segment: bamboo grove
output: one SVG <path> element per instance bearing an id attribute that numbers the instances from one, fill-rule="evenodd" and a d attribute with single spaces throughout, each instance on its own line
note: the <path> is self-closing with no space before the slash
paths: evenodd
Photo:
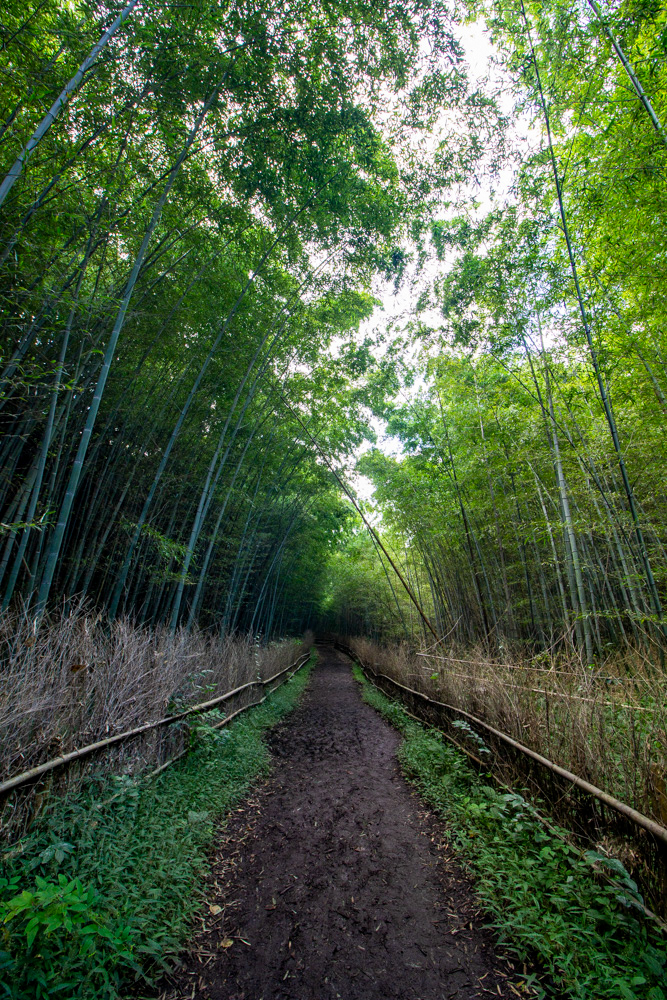
<path id="1" fill-rule="evenodd" d="M 3 352 L 0 465 L 2 607 L 22 599 L 40 616 L 48 604 L 83 596 L 109 612 L 172 625 L 213 622 L 224 631 L 249 630 L 263 634 L 300 630 L 312 614 L 327 551 L 351 515 L 327 469 L 280 399 L 287 397 L 336 461 L 364 437 L 368 404 L 389 376 L 356 334 L 373 309 L 372 281 L 397 276 L 416 182 L 400 175 L 391 146 L 373 120 L 386 97 L 418 108 L 424 79 L 438 79 L 443 58 L 456 82 L 458 50 L 438 5 L 357 4 L 131 3 L 124 7 L 49 1 L 3 4 L 0 262 Z"/>
<path id="2" fill-rule="evenodd" d="M 0 157 L 0 281 L 3 362 L 0 407 L 0 597 L 3 609 L 24 601 L 39 619 L 46 607 L 83 596 L 108 613 L 171 626 L 201 624 L 267 635 L 298 631 L 312 623 L 375 635 L 420 637 L 420 621 L 373 537 L 364 537 L 336 473 L 373 437 L 372 415 L 401 443 L 399 458 L 375 447 L 356 464 L 373 482 L 384 542 L 440 634 L 466 645 L 541 650 L 564 644 L 589 664 L 609 650 L 639 650 L 651 660 L 664 648 L 667 587 L 664 481 L 667 375 L 665 242 L 667 138 L 667 16 L 652 0 L 630 0 L 612 8 L 588 2 L 391 3 L 130 3 L 123 7 L 53 1 L 25 5 L 10 1 L 3 7 Z M 482 85 L 469 83 L 461 37 L 468 21 L 487 26 L 501 76 Z M 366 322 L 390 290 L 413 297 L 409 318 L 372 335 Z"/>
<path id="3" fill-rule="evenodd" d="M 401 442 L 403 457 L 396 459 L 377 449 L 362 459 L 361 469 L 372 479 L 388 535 L 425 607 L 431 609 L 441 636 L 467 647 L 479 644 L 494 655 L 521 650 L 575 649 L 585 665 L 616 651 L 636 650 L 655 665 L 664 657 L 664 605 L 667 594 L 664 473 L 667 406 L 664 274 L 667 89 L 665 10 L 658 5 L 628 3 L 604 14 L 596 4 L 505 4 L 489 5 L 484 12 L 502 59 L 514 114 L 524 121 L 524 135 L 515 140 L 514 182 L 510 196 L 476 212 L 462 204 L 430 220 L 431 248 L 438 261 L 437 276 L 429 282 L 402 336 L 419 353 L 405 380 L 419 376 L 422 389 L 405 393 L 387 407 L 388 428 Z M 350 560 L 334 559 L 328 606 L 332 621 L 345 633 L 418 638 L 422 626 L 369 545 L 357 537 L 349 550 Z M 374 578 L 374 592 L 362 581 Z"/>

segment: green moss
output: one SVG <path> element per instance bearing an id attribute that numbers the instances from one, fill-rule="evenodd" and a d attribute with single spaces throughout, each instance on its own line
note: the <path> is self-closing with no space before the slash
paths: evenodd
<path id="1" fill-rule="evenodd" d="M 128 980 L 147 978 L 171 962 L 188 936 L 193 915 L 203 902 L 203 879 L 208 869 L 207 855 L 218 823 L 269 768 L 270 757 L 263 735 L 295 706 L 308 680 L 312 661 L 260 706 L 245 713 L 227 729 L 214 730 L 203 720 L 197 725 L 191 753 L 153 780 L 114 779 L 104 775 L 89 781 L 81 793 L 58 802 L 21 846 L 22 853 L 9 858 L 0 883 L 0 989 L 8 999 L 27 1000 L 56 997 L 66 1000 L 113 1000 Z"/>
<path id="2" fill-rule="evenodd" d="M 469 766 L 465 757 L 435 731 L 412 720 L 401 707 L 369 684 L 357 667 L 354 676 L 363 686 L 363 698 L 403 734 L 398 756 L 403 771 L 428 803 L 450 823 L 459 855 L 473 876 L 476 892 L 490 916 L 502 943 L 521 960 L 538 965 L 546 975 L 527 977 L 540 996 L 563 995 L 580 1000 L 664 1000 L 667 996 L 667 956 L 665 938 L 638 913 L 636 887 L 620 864 L 590 852 L 589 861 L 546 830 L 535 817 L 535 810 L 520 794 L 502 792 Z M 617 884 L 602 884 L 592 875 L 591 863 L 606 863 Z"/>

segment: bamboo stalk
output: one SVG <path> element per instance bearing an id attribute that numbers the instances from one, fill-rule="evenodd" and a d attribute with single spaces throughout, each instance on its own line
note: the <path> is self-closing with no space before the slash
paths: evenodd
<path id="1" fill-rule="evenodd" d="M 25 147 L 23 148 L 0 185 L 0 204 L 1 206 L 13 185 L 20 175 L 27 160 L 51 126 L 72 95 L 79 87 L 86 73 L 92 66 L 100 53 L 137 6 L 138 0 L 131 0 L 103 34 L 72 78 L 67 83 L 33 133 Z"/>

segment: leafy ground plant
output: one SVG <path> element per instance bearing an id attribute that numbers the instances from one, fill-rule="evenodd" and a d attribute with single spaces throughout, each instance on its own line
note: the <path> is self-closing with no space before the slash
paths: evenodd
<path id="1" fill-rule="evenodd" d="M 536 819 L 534 807 L 517 793 L 503 793 L 470 768 L 465 757 L 436 732 L 412 720 L 400 706 L 383 695 L 355 668 L 355 676 L 363 686 L 363 698 L 403 734 L 398 760 L 407 776 L 438 814 L 452 822 L 452 836 L 462 858 L 474 877 L 477 892 L 504 946 L 520 959 L 544 969 L 544 976 L 527 976 L 538 996 L 566 996 L 575 1000 L 667 1000 L 667 950 L 665 938 L 639 914 L 637 888 L 620 863 L 591 851 L 586 858 L 546 830 Z M 593 876 L 592 867 L 608 866 L 614 882 L 606 884 Z"/>
<path id="2" fill-rule="evenodd" d="M 0 880 L 0 994 L 9 1000 L 43 1000 L 54 996 L 66 1000 L 115 1000 L 132 979 L 148 979 L 171 963 L 187 936 L 193 914 L 202 903 L 202 879 L 216 824 L 269 767 L 269 754 L 263 734 L 293 708 L 308 681 L 309 664 L 258 708 L 250 710 L 228 729 L 214 730 L 203 722 L 198 725 L 192 749 L 184 759 L 154 780 L 92 778 L 80 795 L 57 802 L 27 839 L 4 856 L 5 877 Z"/>

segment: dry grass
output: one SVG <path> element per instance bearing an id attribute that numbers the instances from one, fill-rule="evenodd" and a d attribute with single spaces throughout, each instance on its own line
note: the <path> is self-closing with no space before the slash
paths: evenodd
<path id="1" fill-rule="evenodd" d="M 65 614 L 55 615 L 38 626 L 27 611 L 8 613 L 0 617 L 0 655 L 2 678 L 0 689 L 0 780 L 72 749 L 160 718 L 178 707 L 184 707 L 215 697 L 258 677 L 266 679 L 294 661 L 305 646 L 296 640 L 261 647 L 248 638 L 224 637 L 210 633 L 137 626 L 126 618 L 109 623 L 84 604 Z M 160 760 L 174 740 L 171 727 L 140 740 L 141 746 L 125 751 L 125 770 L 133 771 Z M 257 697 L 251 690 L 250 701 Z"/>
<path id="2" fill-rule="evenodd" d="M 381 647 L 361 637 L 346 640 L 365 663 L 410 687 L 470 713 L 626 802 L 663 825 L 667 825 L 667 707 L 665 675 L 647 668 L 644 659 L 614 656 L 593 672 L 574 659 L 556 653 L 521 659 L 515 656 L 512 663 L 493 662 L 478 649 L 447 649 L 430 656 L 412 651 L 407 646 Z"/>

